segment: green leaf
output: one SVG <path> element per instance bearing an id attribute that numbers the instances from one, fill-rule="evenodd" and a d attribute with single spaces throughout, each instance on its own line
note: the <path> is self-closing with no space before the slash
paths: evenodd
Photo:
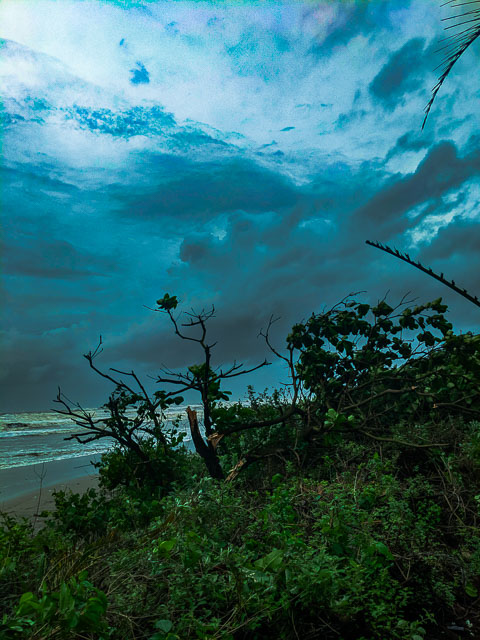
<path id="1" fill-rule="evenodd" d="M 158 299 L 156 303 L 162 310 L 169 311 L 175 309 L 178 305 L 178 301 L 176 296 L 170 296 L 167 292 L 162 298 Z"/>
<path id="2" fill-rule="evenodd" d="M 190 568 L 194 567 L 199 562 L 202 557 L 203 553 L 199 550 L 195 549 L 190 549 L 186 551 L 183 560 L 184 566 Z"/>
<path id="3" fill-rule="evenodd" d="M 75 604 L 74 599 L 68 586 L 66 583 L 62 583 L 59 592 L 59 609 L 61 613 L 67 614 L 73 610 Z"/>
<path id="4" fill-rule="evenodd" d="M 274 549 L 268 554 L 265 557 L 261 558 L 254 563 L 255 567 L 263 571 L 276 571 L 282 566 L 283 562 L 284 555 L 283 551 L 278 549 Z"/>
<path id="5" fill-rule="evenodd" d="M 160 619 L 162 620 L 157 620 L 154 625 L 154 628 L 164 633 L 168 633 L 172 628 L 173 627 L 173 623 L 169 620 L 165 619 Z"/>
<path id="6" fill-rule="evenodd" d="M 364 317 L 368 312 L 370 308 L 371 307 L 367 304 L 358 304 L 357 309 L 357 313 L 359 317 Z"/>
<path id="7" fill-rule="evenodd" d="M 465 593 L 469 596 L 473 598 L 477 597 L 478 595 L 478 590 L 475 586 L 470 583 L 467 583 L 465 587 Z"/>
<path id="8" fill-rule="evenodd" d="M 377 306 L 372 308 L 372 313 L 376 316 L 386 316 L 393 312 L 393 308 L 384 301 L 381 301 Z"/>
<path id="9" fill-rule="evenodd" d="M 390 560 L 393 560 L 393 556 L 388 548 L 384 543 L 380 541 L 375 541 L 372 546 L 374 547 L 375 551 Z"/>
<path id="10" fill-rule="evenodd" d="M 33 611 L 37 611 L 41 606 L 32 592 L 26 592 L 21 596 L 18 607 L 16 612 L 17 616 L 21 616 L 29 613 Z"/>
<path id="11" fill-rule="evenodd" d="M 165 540 L 158 543 L 157 548 L 157 552 L 164 557 L 168 556 L 176 544 L 176 539 L 168 539 L 170 540 Z"/>
<path id="12" fill-rule="evenodd" d="M 279 473 L 272 475 L 271 481 L 273 486 L 277 486 L 282 483 L 283 479 L 283 475 Z"/>

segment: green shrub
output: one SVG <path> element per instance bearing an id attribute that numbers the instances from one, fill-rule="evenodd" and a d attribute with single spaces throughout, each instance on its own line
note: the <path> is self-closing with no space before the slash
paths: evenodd
<path id="1" fill-rule="evenodd" d="M 41 596 L 37 596 L 32 592 L 27 592 L 22 595 L 13 615 L 4 615 L 0 627 L 1 637 L 14 639 L 27 638 L 54 638 L 63 639 L 86 637 L 98 640 L 104 640 L 110 637 L 110 630 L 106 621 L 105 616 L 107 609 L 107 599 L 104 593 L 95 587 L 88 581 L 86 572 L 81 572 L 77 578 L 71 578 L 67 583 L 63 582 L 58 591 L 49 591 L 44 582 L 41 592 Z"/>

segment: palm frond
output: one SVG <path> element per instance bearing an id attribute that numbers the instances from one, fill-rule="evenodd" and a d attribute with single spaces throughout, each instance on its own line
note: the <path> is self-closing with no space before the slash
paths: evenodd
<path id="1" fill-rule="evenodd" d="M 437 82 L 432 90 L 432 96 L 425 108 L 425 115 L 422 126 L 423 129 L 437 95 L 440 89 L 458 60 L 480 35 L 480 0 L 469 0 L 465 1 L 453 0 L 449 0 L 441 6 L 448 5 L 455 9 L 468 5 L 477 5 L 477 7 L 456 14 L 443 19 L 443 21 L 450 23 L 445 27 L 445 31 L 453 30 L 453 33 L 444 39 L 448 43 L 442 48 L 445 52 L 445 57 L 442 63 L 436 68 L 441 68 L 441 73 Z M 461 28 L 466 25 L 470 25 L 465 28 Z"/>
<path id="2" fill-rule="evenodd" d="M 446 286 L 460 294 L 460 295 L 474 304 L 480 307 L 480 301 L 477 296 L 473 296 L 466 291 L 466 289 L 458 287 L 454 280 L 449 281 L 445 278 L 443 273 L 439 274 L 435 273 L 431 268 L 425 267 L 419 262 L 415 261 L 407 254 L 403 254 L 396 249 L 392 249 L 389 247 L 378 242 L 366 240 L 366 244 L 384 251 L 404 261 L 436 279 Z"/>

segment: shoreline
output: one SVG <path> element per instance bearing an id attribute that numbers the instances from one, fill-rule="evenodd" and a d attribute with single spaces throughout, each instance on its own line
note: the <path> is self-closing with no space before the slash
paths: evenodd
<path id="1" fill-rule="evenodd" d="M 31 521 L 36 521 L 36 531 L 40 528 L 45 519 L 38 516 L 43 510 L 53 511 L 55 508 L 55 503 L 53 495 L 54 491 L 61 491 L 70 490 L 74 493 L 82 494 L 91 488 L 98 488 L 99 475 L 90 474 L 68 480 L 51 485 L 39 487 L 35 490 L 6 500 L 0 500 L 0 513 L 4 513 L 17 519 L 26 518 Z"/>
<path id="2" fill-rule="evenodd" d="M 9 501 L 37 491 L 40 486 L 49 487 L 67 482 L 90 475 L 98 475 L 98 471 L 90 463 L 100 461 L 101 454 L 80 456 L 10 468 L 0 469 L 0 503 Z"/>
<path id="3" fill-rule="evenodd" d="M 45 510 L 50 510 L 55 508 L 53 496 L 54 491 L 71 489 L 74 493 L 83 493 L 90 488 L 98 488 L 98 471 L 90 463 L 100 459 L 100 455 L 87 455 L 42 463 L 4 469 L 0 469 L 0 511 L 18 517 L 25 517 L 31 520 L 35 518 L 35 514 Z M 41 519 L 37 518 L 37 523 Z"/>

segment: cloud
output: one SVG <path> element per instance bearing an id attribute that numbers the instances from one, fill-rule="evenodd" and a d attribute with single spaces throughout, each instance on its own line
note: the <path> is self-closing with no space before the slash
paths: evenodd
<path id="1" fill-rule="evenodd" d="M 355 227 L 379 231 L 382 238 L 391 234 L 402 232 L 411 225 L 405 215 L 409 211 L 420 204 L 438 200 L 453 189 L 460 187 L 463 183 L 477 174 L 480 167 L 480 154 L 477 150 L 463 157 L 459 156 L 456 146 L 449 141 L 439 143 L 429 150 L 426 156 L 420 163 L 414 172 L 405 176 L 396 176 L 388 180 L 386 186 L 382 188 L 364 205 L 353 214 L 352 219 Z"/>
<path id="2" fill-rule="evenodd" d="M 128 215 L 137 218 L 158 218 L 165 215 L 175 218 L 185 219 L 189 216 L 199 216 L 203 219 L 211 219 L 220 214 L 239 210 L 249 212 L 275 211 L 290 206 L 303 196 L 301 192 L 286 178 L 247 159 L 224 159 L 208 162 L 197 162 L 153 155 L 150 160 L 151 171 L 155 172 L 157 183 L 152 194 L 139 198 L 127 197 L 129 201 Z"/>
<path id="3" fill-rule="evenodd" d="M 60 384 L 62 388 L 74 401 L 78 401 L 89 408 L 93 397 L 97 407 L 107 399 L 111 386 L 90 371 L 82 356 L 93 346 L 84 327 L 70 325 L 43 332 L 35 331 L 28 333 L 15 330 L 0 331 L 0 341 L 2 345 L 2 361 L 0 367 L 0 382 L 2 386 L 2 411 L 9 412 L 25 410 L 50 411 L 55 408 L 54 400 Z"/>
<path id="4" fill-rule="evenodd" d="M 114 110 L 106 108 L 94 109 L 85 106 L 75 105 L 70 109 L 65 111 L 67 117 L 74 118 L 81 127 L 96 133 L 103 133 L 126 138 L 139 135 L 147 136 L 168 134 L 176 124 L 174 116 L 170 113 L 166 113 L 163 107 L 159 105 L 151 106 L 137 106 L 124 110 Z"/>
<path id="5" fill-rule="evenodd" d="M 429 67 L 429 49 L 425 49 L 425 40 L 421 38 L 413 38 L 391 55 L 389 60 L 371 82 L 369 88 L 371 95 L 375 98 L 388 110 L 393 110 L 405 95 L 423 88 L 425 72 Z"/>
<path id="6" fill-rule="evenodd" d="M 215 137 L 193 127 L 189 129 L 185 128 L 172 134 L 172 140 L 175 141 L 177 147 L 182 150 L 189 151 L 200 146 L 205 150 L 205 146 L 222 147 L 225 149 L 231 149 L 230 145 L 225 141 L 223 139 Z"/>
<path id="7" fill-rule="evenodd" d="M 394 146 L 391 148 L 386 157 L 386 161 L 390 160 L 393 157 L 409 151 L 417 152 L 430 147 L 433 143 L 433 134 L 430 132 L 416 132 L 410 131 L 401 135 L 397 140 Z"/>
<path id="8" fill-rule="evenodd" d="M 329 6 L 332 13 L 330 20 L 325 21 L 327 25 L 320 30 L 320 26 L 324 20 L 319 20 L 319 33 L 308 52 L 319 58 L 330 55 L 334 50 L 345 47 L 350 43 L 352 39 L 360 35 L 367 37 L 379 29 L 391 27 L 391 14 L 395 15 L 396 8 L 395 3 L 382 1 L 373 3 L 363 2 L 351 3 L 339 2 Z M 305 20 L 314 21 L 317 16 L 315 8 L 305 11 Z M 321 8 L 319 8 L 319 17 L 323 19 Z M 410 3 L 409 1 L 404 3 L 405 9 Z"/>
<path id="9" fill-rule="evenodd" d="M 69 242 L 64 240 L 49 241 L 44 237 L 23 237 L 14 244 L 8 244 L 4 249 L 2 257 L 4 268 L 4 273 L 8 275 L 20 275 L 39 278 L 75 280 L 88 277 L 107 275 L 113 270 L 114 264 L 113 260 L 101 257 L 88 251 L 80 251 Z"/>
<path id="10" fill-rule="evenodd" d="M 335 123 L 336 129 L 339 130 L 344 130 L 351 125 L 358 126 L 363 120 L 367 114 L 367 112 L 365 109 L 361 109 L 357 110 L 353 109 L 345 113 L 341 113 Z"/>
<path id="11" fill-rule="evenodd" d="M 440 229 L 438 233 L 429 246 L 422 250 L 422 255 L 426 261 L 439 260 L 445 261 L 455 256 L 460 256 L 463 262 L 468 263 L 468 269 L 472 272 L 480 273 L 480 219 L 461 219 L 455 218 L 451 223 Z"/>
<path id="12" fill-rule="evenodd" d="M 130 82 L 135 85 L 142 84 L 148 84 L 150 81 L 150 75 L 145 66 L 140 62 L 136 62 L 136 68 L 131 69 L 132 76 Z"/>

